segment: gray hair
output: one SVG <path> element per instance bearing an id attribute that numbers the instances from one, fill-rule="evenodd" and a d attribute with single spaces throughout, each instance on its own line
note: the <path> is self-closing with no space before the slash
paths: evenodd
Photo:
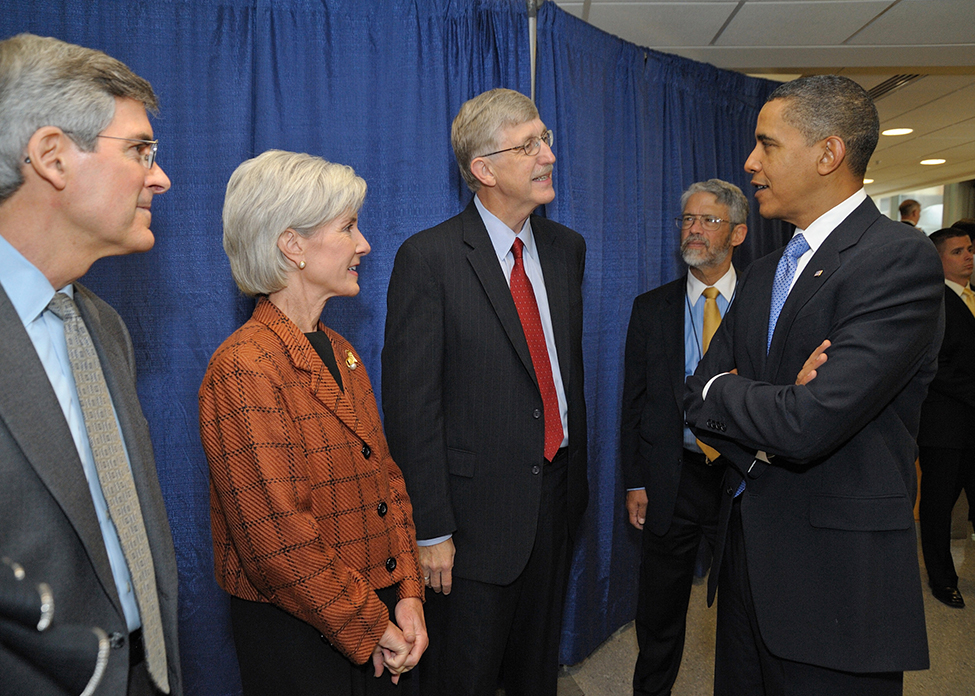
<path id="1" fill-rule="evenodd" d="M 901 217 L 907 216 L 921 209 L 921 205 L 917 200 L 911 199 L 906 199 L 899 205 L 898 209 Z"/>
<path id="2" fill-rule="evenodd" d="M 99 51 L 32 34 L 21 34 L 0 42 L 0 178 L 0 204 L 11 196 L 23 185 L 22 167 L 29 140 L 38 129 L 47 126 L 59 127 L 84 151 L 94 151 L 96 144 L 96 136 L 108 126 L 115 115 L 115 97 L 135 99 L 154 115 L 158 110 L 158 102 L 150 84 L 119 61 Z"/>
<path id="3" fill-rule="evenodd" d="M 681 196 L 681 210 L 683 211 L 689 198 L 696 193 L 707 193 L 714 196 L 718 204 L 727 207 L 732 226 L 746 223 L 749 211 L 749 205 L 746 197 L 738 186 L 716 178 L 712 178 L 706 181 L 693 183 Z"/>
<path id="4" fill-rule="evenodd" d="M 879 117 L 873 101 L 861 86 L 848 78 L 835 75 L 814 75 L 800 78 L 781 85 L 768 97 L 767 102 L 777 99 L 787 100 L 788 104 L 783 113 L 784 119 L 805 136 L 807 146 L 831 136 L 839 136 L 846 145 L 848 166 L 854 175 L 860 177 L 864 175 L 879 138 Z"/>
<path id="5" fill-rule="evenodd" d="M 349 166 L 333 163 L 312 155 L 276 150 L 269 150 L 237 166 L 228 183 L 223 210 L 223 245 L 230 262 L 233 277 L 241 291 L 250 296 L 271 294 L 285 287 L 290 266 L 277 245 L 278 237 L 290 228 L 303 237 L 309 237 L 325 224 L 348 212 L 357 212 L 364 201 L 367 185 Z"/>
<path id="6" fill-rule="evenodd" d="M 464 103 L 453 121 L 451 132 L 451 143 L 462 175 L 470 190 L 476 193 L 481 185 L 471 171 L 471 161 L 477 157 L 498 149 L 498 142 L 502 131 L 511 126 L 520 125 L 539 118 L 539 113 L 534 103 L 527 96 L 510 89 L 498 88 L 483 93 Z"/>

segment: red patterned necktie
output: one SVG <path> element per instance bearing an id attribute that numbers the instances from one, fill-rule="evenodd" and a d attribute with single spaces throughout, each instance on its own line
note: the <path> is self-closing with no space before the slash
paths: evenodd
<path id="1" fill-rule="evenodd" d="M 510 287 L 528 345 L 542 400 L 545 431 L 544 457 L 550 462 L 557 452 L 564 438 L 559 405 L 547 346 L 541 323 L 537 302 L 533 288 L 525 272 L 522 257 L 524 242 L 516 237 L 512 247 L 514 263 L 510 278 Z"/>

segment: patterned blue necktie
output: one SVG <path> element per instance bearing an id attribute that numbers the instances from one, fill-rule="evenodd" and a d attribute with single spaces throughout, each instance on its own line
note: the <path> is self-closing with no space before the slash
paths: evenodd
<path id="1" fill-rule="evenodd" d="M 788 295 L 791 284 L 797 268 L 798 260 L 810 247 L 801 232 L 793 237 L 786 247 L 777 267 L 772 289 L 770 313 L 767 340 L 767 353 L 770 347 L 777 320 Z"/>

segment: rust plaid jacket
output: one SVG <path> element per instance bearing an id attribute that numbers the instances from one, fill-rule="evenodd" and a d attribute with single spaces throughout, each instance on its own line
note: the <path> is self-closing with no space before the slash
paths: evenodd
<path id="1" fill-rule="evenodd" d="M 366 662 L 387 626 L 388 610 L 373 590 L 398 583 L 398 596 L 423 598 L 424 589 L 418 560 L 412 511 L 401 472 L 389 454 L 370 380 L 354 349 L 344 338 L 322 326 L 331 340 L 343 378 L 344 394 L 300 329 L 269 301 L 261 298 L 251 318 L 222 344 L 212 357 L 199 392 L 201 438 L 210 468 L 211 520 L 217 581 L 224 590 L 241 599 L 273 603 L 313 626 L 356 664 Z"/>

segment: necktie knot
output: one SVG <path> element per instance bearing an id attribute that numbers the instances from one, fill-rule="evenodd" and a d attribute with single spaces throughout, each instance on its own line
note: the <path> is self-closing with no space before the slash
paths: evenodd
<path id="1" fill-rule="evenodd" d="M 704 289 L 703 294 L 707 300 L 715 300 L 719 294 L 718 288 L 712 286 Z"/>
<path id="2" fill-rule="evenodd" d="M 516 237 L 513 243 L 511 250 L 516 261 L 521 260 L 523 255 L 524 242 L 520 238 Z"/>
<path id="3" fill-rule="evenodd" d="M 49 303 L 47 308 L 51 311 L 63 321 L 80 316 L 77 306 L 73 300 L 66 294 L 62 292 L 57 292 Z"/>
<path id="4" fill-rule="evenodd" d="M 791 239 L 786 248 L 785 253 L 791 259 L 795 261 L 811 248 L 809 245 L 802 232 L 800 232 Z"/>

